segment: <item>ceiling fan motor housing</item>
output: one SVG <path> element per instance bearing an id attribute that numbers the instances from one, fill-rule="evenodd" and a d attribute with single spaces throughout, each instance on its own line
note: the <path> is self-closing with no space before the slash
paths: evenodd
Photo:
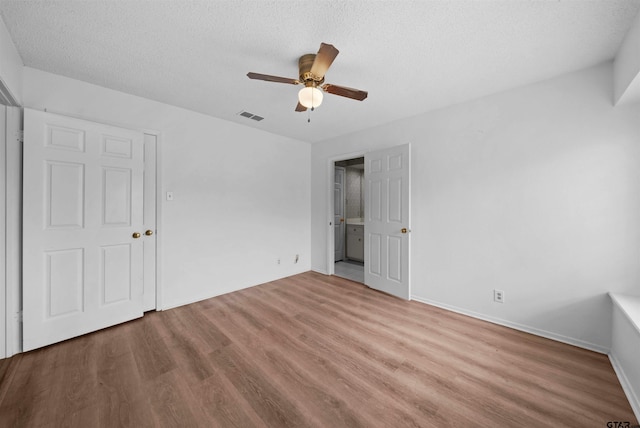
<path id="1" fill-rule="evenodd" d="M 299 57 L 299 78 L 301 83 L 308 87 L 316 87 L 320 85 L 324 82 L 324 77 L 320 78 L 316 76 L 310 71 L 316 57 L 316 54 L 307 54 Z"/>

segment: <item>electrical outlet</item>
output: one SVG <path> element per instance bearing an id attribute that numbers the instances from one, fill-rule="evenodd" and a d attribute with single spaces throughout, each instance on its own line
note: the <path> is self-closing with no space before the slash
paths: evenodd
<path id="1" fill-rule="evenodd" d="M 173 192 L 166 192 L 166 200 L 169 201 L 173 201 L 174 197 Z"/>
<path id="2" fill-rule="evenodd" d="M 504 291 L 500 290 L 494 289 L 494 301 L 500 303 L 504 303 Z"/>
<path id="3" fill-rule="evenodd" d="M 295 258 L 294 263 L 297 264 L 299 260 L 299 254 L 296 254 Z"/>

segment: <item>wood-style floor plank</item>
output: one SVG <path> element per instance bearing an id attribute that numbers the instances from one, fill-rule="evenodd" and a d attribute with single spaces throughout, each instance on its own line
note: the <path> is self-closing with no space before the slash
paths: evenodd
<path id="1" fill-rule="evenodd" d="M 399 300 L 347 280 L 308 272 L 163 312 L 148 313 L 141 319 L 0 361 L 0 427 L 379 427 L 490 427 L 606 427 L 608 421 L 628 421 L 631 427 L 638 423 L 606 356 L 419 303 Z"/>

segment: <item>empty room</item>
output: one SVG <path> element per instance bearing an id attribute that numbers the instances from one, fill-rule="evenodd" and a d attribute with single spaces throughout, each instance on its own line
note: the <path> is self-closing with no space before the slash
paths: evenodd
<path id="1" fill-rule="evenodd" d="M 640 0 L 280 1 L 0 0 L 0 427 L 639 427 L 640 414 Z"/>

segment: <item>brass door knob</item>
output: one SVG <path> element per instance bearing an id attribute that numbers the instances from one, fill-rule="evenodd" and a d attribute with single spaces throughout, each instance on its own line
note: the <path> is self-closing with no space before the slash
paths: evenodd
<path id="1" fill-rule="evenodd" d="M 401 231 L 401 233 L 406 234 L 407 232 L 407 228 L 402 228 Z"/>
<path id="2" fill-rule="evenodd" d="M 140 238 L 141 236 L 142 235 L 138 232 L 134 232 L 132 235 L 133 238 L 136 239 Z"/>
<path id="3" fill-rule="evenodd" d="M 145 233 L 146 236 L 151 236 L 153 235 L 153 231 L 149 229 L 150 230 L 146 230 Z"/>

